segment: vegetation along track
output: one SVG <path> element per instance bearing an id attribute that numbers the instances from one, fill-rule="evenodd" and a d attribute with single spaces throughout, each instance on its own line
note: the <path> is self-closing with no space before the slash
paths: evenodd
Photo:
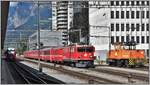
<path id="1" fill-rule="evenodd" d="M 28 66 L 25 65 L 18 62 L 8 62 L 9 66 L 9 67 L 13 67 L 10 69 L 14 69 L 14 70 L 16 73 L 17 74 L 13 76 L 17 77 L 15 76 L 17 75 L 19 79 L 20 80 L 16 82 L 18 83 L 23 84 L 63 84 L 65 83 L 58 80 L 43 74 L 44 73 L 40 73 L 33 69 L 28 67 Z"/>
<path id="2" fill-rule="evenodd" d="M 110 80 L 111 79 L 107 79 L 95 76 L 86 74 L 85 73 L 81 73 L 76 71 L 69 70 L 62 67 L 61 68 L 61 64 L 60 67 L 55 67 L 52 65 L 47 64 L 45 63 L 41 63 L 42 67 L 44 67 L 56 70 L 71 76 L 73 76 L 83 79 L 85 79 L 92 82 L 102 84 L 122 84 L 122 82 Z M 37 64 L 37 61 L 29 59 L 24 59 L 24 60 L 32 63 Z"/>
<path id="3" fill-rule="evenodd" d="M 144 74 L 134 73 L 123 71 L 116 70 L 110 69 L 112 70 L 105 68 L 100 68 L 102 69 L 98 68 L 100 69 L 94 68 L 90 68 L 88 69 L 94 71 L 98 72 L 107 73 L 107 74 L 116 75 L 128 78 L 131 77 L 133 79 L 142 80 L 148 82 L 149 80 L 149 79 L 148 75 Z"/>

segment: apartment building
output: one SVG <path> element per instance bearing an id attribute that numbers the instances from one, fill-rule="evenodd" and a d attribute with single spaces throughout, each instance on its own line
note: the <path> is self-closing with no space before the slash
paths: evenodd
<path id="1" fill-rule="evenodd" d="M 109 0 L 111 1 L 95 2 L 89 2 L 91 6 L 92 4 L 93 6 L 93 8 L 89 8 L 89 15 L 90 33 L 90 43 L 96 46 L 96 50 L 100 51 L 107 51 L 110 49 L 114 49 L 112 45 L 115 42 L 127 42 L 128 40 L 137 42 L 136 49 L 141 49 L 145 50 L 145 56 L 148 57 L 149 53 L 149 48 L 148 43 L 149 45 L 149 19 L 150 15 L 149 8 L 149 0 Z M 96 5 L 93 5 L 94 4 Z"/>

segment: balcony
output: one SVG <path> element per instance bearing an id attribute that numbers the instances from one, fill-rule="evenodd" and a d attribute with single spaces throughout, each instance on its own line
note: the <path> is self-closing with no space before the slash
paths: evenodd
<path id="1" fill-rule="evenodd" d="M 60 10 L 57 12 L 58 14 L 65 13 L 67 14 L 67 10 Z"/>
<path id="2" fill-rule="evenodd" d="M 59 22 L 56 24 L 61 25 L 59 24 L 65 25 L 63 24 L 67 25 L 69 23 L 65 22 Z"/>
<path id="3" fill-rule="evenodd" d="M 59 29 L 67 29 L 69 27 L 66 25 L 61 25 L 56 27 Z"/>
<path id="4" fill-rule="evenodd" d="M 66 20 L 67 22 L 67 18 L 58 18 L 57 20 L 59 21 Z"/>
<path id="5" fill-rule="evenodd" d="M 63 17 L 67 17 L 67 14 L 59 14 L 58 16 L 59 18 Z"/>

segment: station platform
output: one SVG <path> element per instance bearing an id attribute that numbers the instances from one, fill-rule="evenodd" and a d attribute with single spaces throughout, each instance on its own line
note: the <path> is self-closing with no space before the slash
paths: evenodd
<path id="1" fill-rule="evenodd" d="M 5 61 L 3 57 L 1 60 L 1 84 L 15 84 L 15 82 L 9 69 L 6 62 Z"/>
<path id="2" fill-rule="evenodd" d="M 9 61 L 3 58 L 1 58 L 1 70 L 2 68 L 1 73 L 1 84 L 63 84 L 65 83 L 55 78 L 53 78 L 53 77 L 42 72 L 40 72 L 37 70 L 21 63 L 20 64 L 20 60 L 16 60 L 15 62 L 13 61 Z M 41 81 L 38 81 L 39 80 Z"/>

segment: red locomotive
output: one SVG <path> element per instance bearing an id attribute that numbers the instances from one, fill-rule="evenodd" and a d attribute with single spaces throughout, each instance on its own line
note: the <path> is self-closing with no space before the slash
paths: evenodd
<path id="1" fill-rule="evenodd" d="M 57 63 L 69 64 L 69 65 L 77 67 L 94 67 L 94 62 L 95 58 L 94 54 L 95 50 L 95 47 L 90 45 L 68 45 L 70 46 L 61 47 L 57 47 L 53 48 L 45 49 L 40 50 L 40 59 L 43 60 L 44 60 Z M 28 51 L 24 52 L 24 57 L 29 58 L 39 59 L 38 58 L 38 50 L 30 50 L 32 51 Z"/>
<path id="2" fill-rule="evenodd" d="M 6 58 L 6 60 L 11 61 L 15 61 L 16 59 L 16 52 L 15 48 L 7 48 L 7 49 L 4 54 Z"/>

